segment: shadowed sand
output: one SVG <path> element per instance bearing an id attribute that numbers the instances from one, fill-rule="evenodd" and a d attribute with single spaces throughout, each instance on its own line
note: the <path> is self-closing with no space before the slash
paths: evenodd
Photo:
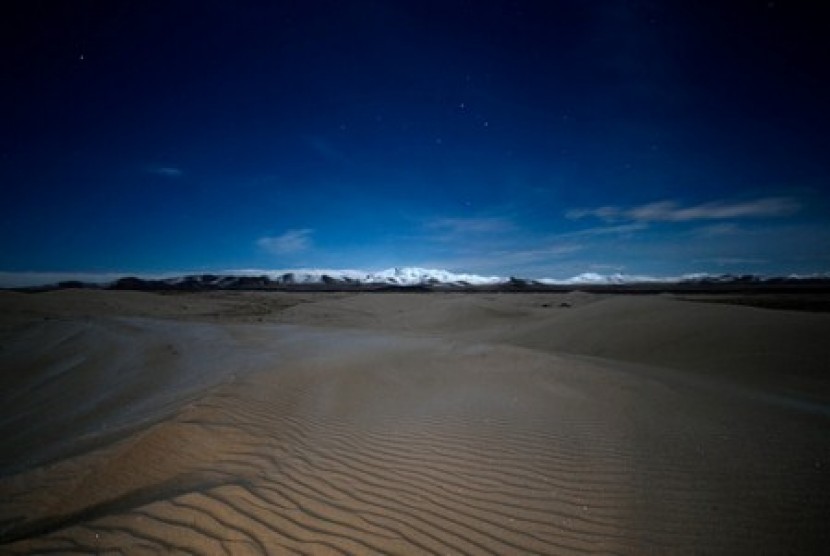
<path id="1" fill-rule="evenodd" d="M 0 292 L 0 553 L 384 554 L 755 553 L 825 553 L 830 545 L 830 340 L 830 315 L 689 302 L 662 296 L 609 296 L 582 294 L 337 294 L 223 293 L 176 295 L 97 291 L 63 291 L 33 295 Z"/>

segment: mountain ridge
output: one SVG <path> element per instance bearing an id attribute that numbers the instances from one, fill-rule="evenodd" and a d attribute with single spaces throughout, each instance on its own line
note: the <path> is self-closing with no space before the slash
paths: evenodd
<path id="1" fill-rule="evenodd" d="M 487 276 L 416 267 L 395 267 L 380 271 L 303 269 L 271 271 L 251 269 L 216 273 L 198 273 L 156 277 L 124 276 L 98 282 L 87 279 L 68 279 L 21 286 L 2 286 L 6 289 L 31 290 L 78 288 L 91 288 L 125 290 L 172 291 L 230 290 L 361 290 L 382 291 L 390 289 L 420 290 L 496 290 L 500 291 L 582 289 L 647 289 L 660 291 L 680 288 L 830 285 L 830 274 L 774 276 L 695 273 L 671 277 L 658 277 L 617 273 L 605 275 L 590 272 L 564 279 Z"/>

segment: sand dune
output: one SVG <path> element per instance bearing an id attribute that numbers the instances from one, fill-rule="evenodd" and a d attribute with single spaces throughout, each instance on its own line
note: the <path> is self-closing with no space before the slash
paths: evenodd
<path id="1" fill-rule="evenodd" d="M 64 291 L 37 295 L 0 293 L 0 381 L 0 551 L 13 554 L 85 552 L 231 554 L 323 554 L 824 553 L 830 544 L 826 523 L 830 510 L 830 397 L 828 390 L 830 315 L 699 304 L 662 297 L 607 297 L 582 294 L 291 294 L 265 293 L 162 295 L 121 292 Z"/>

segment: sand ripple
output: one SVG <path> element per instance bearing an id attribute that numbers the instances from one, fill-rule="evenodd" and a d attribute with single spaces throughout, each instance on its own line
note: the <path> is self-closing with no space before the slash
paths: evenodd
<path id="1" fill-rule="evenodd" d="M 85 448 L 8 474 L 0 482 L 0 549 L 5 553 L 375 554 L 751 553 L 768 549 L 817 554 L 830 539 L 824 525 L 830 506 L 825 466 L 828 462 L 827 417 L 672 379 L 671 372 L 654 381 L 654 369 L 561 356 L 517 347 L 337 330 L 301 332 L 301 328 L 235 325 L 221 330 L 221 342 L 236 353 L 271 354 L 240 373 L 232 358 L 222 359 L 221 377 L 201 390 L 185 389 L 177 406 L 164 405 L 146 425 L 102 437 Z M 189 339 L 168 322 L 165 334 L 178 339 L 177 350 L 204 349 L 202 333 Z M 156 326 L 149 320 L 130 322 L 144 333 Z M 107 407 L 101 418 L 118 416 L 117 408 Z M 49 366 L 51 374 L 69 371 Z"/>

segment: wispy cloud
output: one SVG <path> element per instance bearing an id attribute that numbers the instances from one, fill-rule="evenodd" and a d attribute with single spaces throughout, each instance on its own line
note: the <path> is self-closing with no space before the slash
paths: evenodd
<path id="1" fill-rule="evenodd" d="M 256 241 L 257 246 L 264 250 L 276 255 L 283 255 L 294 254 L 305 251 L 311 248 L 313 244 L 311 236 L 313 233 L 313 229 L 292 229 L 278 236 L 268 236 L 260 238 Z"/>
<path id="2" fill-rule="evenodd" d="M 451 235 L 490 234 L 506 233 L 514 230 L 515 226 L 510 219 L 502 217 L 458 217 L 454 218 L 437 218 L 430 220 L 425 223 L 426 228 Z"/>
<path id="3" fill-rule="evenodd" d="M 742 266 L 751 265 L 749 266 L 767 264 L 769 261 L 765 259 L 757 258 L 731 257 L 713 257 L 715 258 L 701 259 L 696 259 L 694 263 L 713 264 L 721 267 L 726 266 Z"/>
<path id="4" fill-rule="evenodd" d="M 492 272 L 520 273 L 527 268 L 549 265 L 570 257 L 584 249 L 583 240 L 592 234 L 597 235 L 619 233 L 646 225 L 607 226 L 615 229 L 606 231 L 598 228 L 575 234 L 543 234 L 525 228 L 512 215 L 493 215 L 436 217 L 421 221 L 422 230 L 426 232 L 422 237 L 428 244 L 439 247 L 423 264 L 427 266 L 445 267 L 455 269 L 471 269 L 481 272 Z"/>
<path id="5" fill-rule="evenodd" d="M 182 169 L 177 167 L 169 166 L 154 166 L 147 169 L 149 173 L 164 177 L 171 178 L 177 178 L 182 177 L 184 173 Z"/>
<path id="6" fill-rule="evenodd" d="M 694 230 L 693 231 L 694 235 L 705 238 L 710 238 L 732 236 L 742 232 L 742 228 L 736 224 L 731 222 L 725 222 L 703 226 Z"/>
<path id="7" fill-rule="evenodd" d="M 512 250 L 500 252 L 494 255 L 502 262 L 506 261 L 512 264 L 521 265 L 532 263 L 546 262 L 550 260 L 567 256 L 582 250 L 584 246 L 579 244 L 571 243 L 558 243 L 556 244 L 544 245 L 534 248 L 519 250 Z"/>
<path id="8" fill-rule="evenodd" d="M 649 225 L 645 222 L 633 222 L 624 224 L 609 226 L 601 226 L 578 230 L 571 232 L 565 232 L 556 236 L 560 238 L 576 238 L 581 237 L 585 238 L 590 237 L 633 234 L 632 233 L 648 229 Z"/>
<path id="9" fill-rule="evenodd" d="M 767 197 L 758 199 L 738 202 L 721 200 L 692 206 L 683 206 L 673 201 L 662 201 L 631 207 L 606 206 L 590 209 L 574 209 L 567 212 L 566 217 L 573 220 L 589 217 L 594 217 L 609 222 L 629 221 L 638 222 L 685 222 L 701 220 L 715 220 L 745 218 L 771 218 L 788 216 L 798 211 L 801 206 L 795 199 L 788 197 Z"/>
<path id="10" fill-rule="evenodd" d="M 467 269 L 477 272 L 495 272 L 505 274 L 519 274 L 526 273 L 527 269 L 542 266 L 547 266 L 567 258 L 576 253 L 583 250 L 584 246 L 573 243 L 563 243 L 542 243 L 521 247 L 517 245 L 508 249 L 489 249 L 485 246 L 473 246 L 462 252 L 456 252 L 442 259 L 428 259 L 420 263 L 422 266 L 462 270 Z"/>

